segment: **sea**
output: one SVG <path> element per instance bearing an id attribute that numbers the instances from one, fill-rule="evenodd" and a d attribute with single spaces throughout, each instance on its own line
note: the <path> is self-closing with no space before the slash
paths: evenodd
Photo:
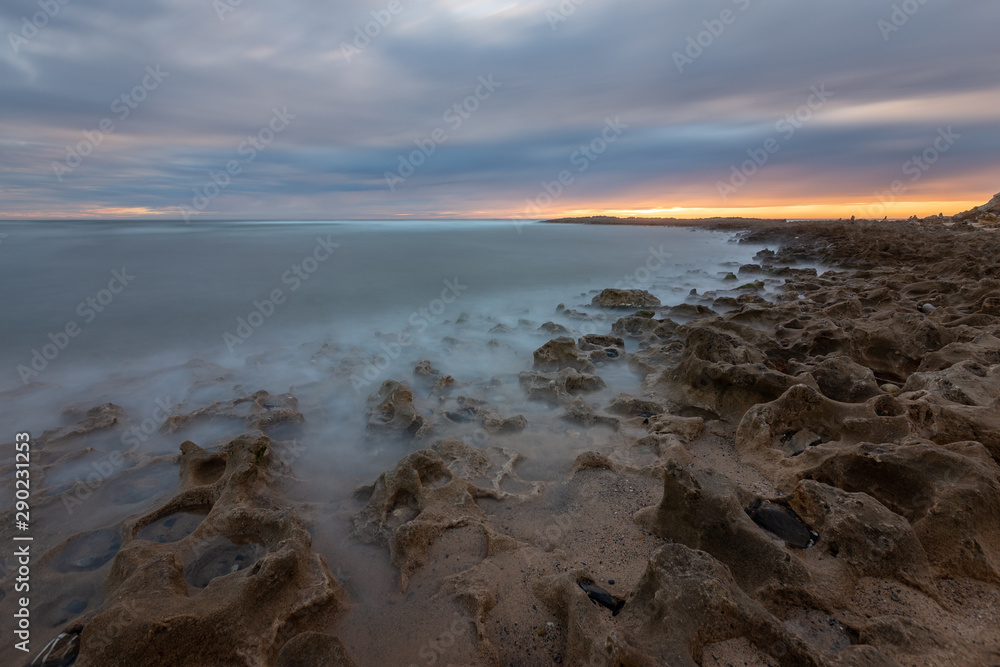
<path id="1" fill-rule="evenodd" d="M 479 448 L 500 442 L 522 454 L 521 480 L 544 479 L 568 471 L 574 451 L 598 447 L 608 433 L 575 430 L 558 421 L 562 408 L 526 401 L 517 376 L 532 369 L 534 351 L 556 335 L 608 334 L 619 315 L 590 305 L 599 290 L 612 287 L 648 290 L 665 305 L 701 302 L 734 286 L 725 276 L 752 260 L 762 246 L 738 242 L 736 235 L 693 228 L 564 224 L 501 220 L 386 220 L 382 221 L 162 222 L 0 222 L 0 437 L 7 460 L 0 462 L 3 495 L 13 500 L 15 435 L 28 432 L 34 444 L 31 463 L 31 528 L 38 567 L 58 567 L 65 584 L 40 586 L 34 601 L 40 639 L 103 600 L 102 583 L 122 522 L 160 506 L 178 489 L 178 446 L 189 440 L 208 450 L 220 449 L 246 425 L 233 415 L 195 420 L 179 431 L 163 428 L 170 417 L 226 405 L 263 390 L 276 397 L 293 394 L 304 422 L 278 425 L 267 435 L 289 446 L 284 502 L 337 505 L 409 452 L 429 442 L 396 442 L 373 436 L 368 426 L 377 392 L 385 381 L 405 381 L 413 388 L 416 408 L 431 420 L 460 394 L 480 399 L 499 415 L 524 415 L 529 426 L 520 434 L 486 434 L 475 423 L 436 427 L 433 437 L 454 435 Z M 642 378 L 625 363 L 603 363 L 597 370 L 609 387 L 586 398 L 599 409 L 621 392 L 641 394 Z M 125 417 L 112 428 L 60 439 L 87 417 L 87 410 L 110 403 L 120 407 Z M 413 370 L 422 360 L 453 380 L 447 391 L 435 393 Z M 329 513 L 330 536 L 316 545 L 348 541 L 343 516 Z M 14 572 L 5 560 L 0 576 L 8 581 Z M 336 553 L 325 553 L 328 562 L 347 561 Z"/>

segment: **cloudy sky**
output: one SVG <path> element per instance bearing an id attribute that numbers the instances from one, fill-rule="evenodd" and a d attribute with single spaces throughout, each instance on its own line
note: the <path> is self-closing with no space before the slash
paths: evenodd
<path id="1" fill-rule="evenodd" d="M 996 38 L 1000 7 L 996 0 L 586 0 L 285 0 L 3 0 L 0 14 L 0 218 L 108 217 L 324 219 L 422 217 L 544 217 L 600 211 L 664 215 L 897 216 L 958 211 L 986 201 L 1000 189 L 1000 45 Z"/>

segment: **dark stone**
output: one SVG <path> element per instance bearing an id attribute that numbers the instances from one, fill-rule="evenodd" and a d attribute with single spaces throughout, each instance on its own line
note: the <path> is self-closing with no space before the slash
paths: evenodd
<path id="1" fill-rule="evenodd" d="M 813 546 L 820 536 L 798 516 L 791 508 L 773 502 L 757 500 L 745 511 L 757 525 L 785 541 L 789 546 L 805 549 Z"/>

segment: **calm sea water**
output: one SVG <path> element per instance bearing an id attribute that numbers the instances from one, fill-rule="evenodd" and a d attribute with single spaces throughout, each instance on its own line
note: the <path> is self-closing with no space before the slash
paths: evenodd
<path id="1" fill-rule="evenodd" d="M 350 501 L 352 489 L 394 465 L 412 444 L 365 438 L 368 399 L 387 378 L 411 382 L 418 409 L 436 423 L 434 436 L 455 435 L 478 447 L 496 441 L 523 454 L 520 478 L 547 480 L 566 474 L 576 452 L 606 446 L 609 431 L 580 429 L 558 419 L 563 409 L 525 401 L 516 375 L 532 368 L 532 352 L 554 336 L 538 329 L 550 320 L 578 335 L 609 332 L 614 319 L 589 306 L 596 290 L 614 286 L 648 289 L 666 304 L 683 303 L 691 292 L 732 287 L 720 279 L 761 248 L 734 243 L 729 235 L 689 229 L 528 224 L 518 227 L 507 221 L 168 224 L 164 223 L 0 223 L 0 400 L 0 442 L 13 442 L 15 433 L 28 431 L 36 441 L 44 430 L 72 425 L 87 408 L 111 402 L 125 409 L 124 426 L 38 447 L 32 453 L 32 534 L 35 553 L 61 548 L 53 563 L 73 569 L 72 590 L 42 585 L 33 598 L 40 643 L 46 641 L 80 611 L 100 608 L 104 578 L 122 521 L 158 507 L 178 489 L 178 444 L 189 439 L 208 449 L 220 446 L 244 428 L 239 419 L 206 420 L 174 433 L 158 432 L 167 414 L 186 413 L 261 390 L 294 393 L 306 422 L 298 428 L 268 431 L 288 458 L 295 483 L 281 486 L 284 498 L 332 507 Z M 341 515 L 328 509 L 311 525 L 319 552 L 365 581 L 372 556 L 346 534 Z M 485 434 L 475 423 L 451 424 L 439 414 L 453 409 L 458 393 L 481 399 L 501 415 L 524 414 L 529 427 L 515 435 Z M 607 362 L 597 370 L 610 386 L 586 399 L 600 408 L 621 391 L 639 392 L 641 380 L 623 363 Z M 414 363 L 425 359 L 456 380 L 452 397 L 437 395 L 413 376 Z M 12 460 L 4 463 L 1 492 L 13 498 Z M 12 571 L 0 564 L 0 578 Z"/>
<path id="2" fill-rule="evenodd" d="M 193 409 L 236 392 L 266 389 L 275 394 L 313 383 L 330 383 L 326 390 L 344 412 L 356 414 L 383 379 L 410 379 L 414 362 L 427 358 L 460 381 L 475 382 L 530 369 L 532 351 L 548 339 L 533 329 L 552 320 L 579 334 L 609 332 L 611 321 L 586 322 L 557 314 L 557 305 L 586 312 L 595 290 L 617 285 L 651 290 L 666 304 L 683 302 L 691 290 L 721 288 L 720 276 L 752 258 L 758 247 L 734 244 L 730 235 L 693 229 L 530 224 L 517 227 L 508 221 L 185 223 L 2 223 L 0 250 L 0 338 L 0 391 L 7 391 L 0 429 L 40 431 L 57 425 L 60 410 L 70 405 L 86 407 L 110 401 L 123 406 L 133 421 L 141 421 L 160 401 Z M 203 385 L 224 372 L 230 380 L 209 392 Z M 490 332 L 499 323 L 515 329 L 512 333 Z"/>

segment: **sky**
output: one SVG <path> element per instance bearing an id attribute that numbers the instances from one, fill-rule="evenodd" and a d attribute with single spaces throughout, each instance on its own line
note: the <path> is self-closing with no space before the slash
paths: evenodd
<path id="1" fill-rule="evenodd" d="M 3 0 L 0 17 L 0 218 L 319 219 L 472 218 L 540 218 L 601 213 L 642 216 L 901 217 L 959 212 L 985 202 L 1000 189 L 999 3 L 994 0 L 611 0 L 283 0 Z"/>

